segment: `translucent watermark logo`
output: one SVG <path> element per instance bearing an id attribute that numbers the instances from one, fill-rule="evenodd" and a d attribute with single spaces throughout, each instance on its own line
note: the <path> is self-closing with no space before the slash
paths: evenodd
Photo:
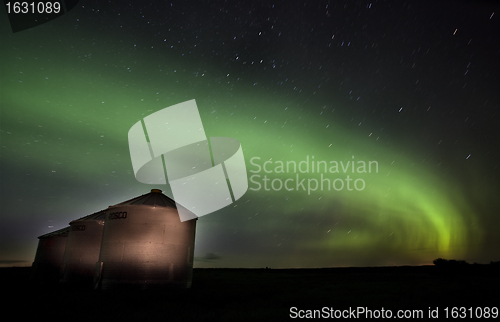
<path id="1" fill-rule="evenodd" d="M 133 125 L 128 134 L 130 153 L 135 176 L 139 182 L 147 184 L 166 184 L 168 179 L 175 200 L 181 221 L 185 221 L 206 215 L 224 207 L 239 199 L 248 190 L 248 182 L 244 158 L 240 142 L 236 139 L 225 137 L 213 137 L 207 139 L 195 100 L 191 100 L 165 108 L 150 115 Z"/>
<path id="2" fill-rule="evenodd" d="M 248 171 L 255 174 L 250 176 L 250 181 L 252 185 L 249 189 L 255 191 L 265 190 L 266 191 L 279 191 L 285 189 L 289 191 L 307 191 L 308 195 L 317 190 L 323 191 L 328 190 L 340 191 L 344 189 L 350 191 L 361 191 L 365 189 L 366 183 L 364 179 L 357 177 L 361 174 L 378 173 L 378 162 L 357 160 L 352 155 L 352 160 L 346 161 L 320 161 L 314 160 L 314 156 L 307 155 L 305 160 L 299 162 L 293 161 L 276 161 L 268 160 L 263 163 L 260 157 L 255 157 L 251 158 L 250 163 L 253 168 Z M 272 180 L 267 174 L 274 174 Z"/>

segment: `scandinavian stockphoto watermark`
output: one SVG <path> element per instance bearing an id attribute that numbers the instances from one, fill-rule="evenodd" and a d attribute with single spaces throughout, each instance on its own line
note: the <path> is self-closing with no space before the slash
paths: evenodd
<path id="1" fill-rule="evenodd" d="M 241 144 L 238 140 L 226 137 L 215 137 L 207 138 L 195 100 L 191 100 L 165 108 L 145 117 L 130 128 L 128 135 L 130 154 L 135 177 L 139 182 L 149 184 L 169 184 L 182 222 L 215 212 L 241 198 L 249 188 L 247 172 Z M 313 191 L 334 190 L 363 191 L 367 183 L 359 175 L 378 172 L 378 162 L 357 160 L 352 155 L 352 160 L 334 161 L 315 160 L 314 156 L 307 155 L 303 161 L 264 161 L 259 157 L 252 157 L 249 162 L 252 166 L 250 180 L 253 185 L 250 190 L 278 191 L 284 189 L 291 191 L 305 191 L 310 195 Z"/>
<path id="2" fill-rule="evenodd" d="M 366 183 L 364 179 L 357 176 L 364 174 L 378 173 L 378 162 L 373 160 L 368 162 L 361 160 L 357 160 L 352 155 L 352 160 L 346 161 L 335 161 L 315 160 L 314 156 L 307 155 L 305 159 L 299 162 L 295 161 L 268 160 L 263 162 L 260 157 L 254 157 L 249 160 L 252 167 L 248 172 L 255 173 L 249 177 L 252 185 L 249 189 L 255 191 L 263 190 L 268 191 L 272 190 L 277 191 L 284 189 L 291 191 L 307 191 L 308 195 L 315 191 L 333 190 L 340 191 L 345 189 L 349 191 L 361 191 L 365 189 Z M 272 174 L 273 179 L 267 174 Z"/>
<path id="3" fill-rule="evenodd" d="M 240 142 L 236 139 L 225 137 L 215 137 L 207 138 L 195 100 L 190 100 L 160 110 L 146 117 L 132 126 L 128 134 L 130 153 L 135 177 L 139 182 L 147 184 L 166 184 L 168 179 L 181 221 L 185 221 L 209 214 L 230 204 L 242 197 L 248 189 L 248 182 L 244 158 Z"/>

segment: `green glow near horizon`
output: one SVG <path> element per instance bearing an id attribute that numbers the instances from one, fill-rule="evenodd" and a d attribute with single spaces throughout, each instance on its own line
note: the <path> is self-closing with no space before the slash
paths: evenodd
<path id="1" fill-rule="evenodd" d="M 426 262 L 437 257 L 458 258 L 478 245 L 481 239 L 480 228 L 470 226 L 475 219 L 474 209 L 462 196 L 464 192 L 454 186 L 454 182 L 436 168 L 421 163 L 416 151 L 403 155 L 396 141 L 388 147 L 388 138 L 381 138 L 376 129 L 356 130 L 349 124 L 335 119 L 335 101 L 325 111 L 332 114 L 329 120 L 319 117 L 320 113 L 304 112 L 318 110 L 314 99 L 306 103 L 299 97 L 271 95 L 266 91 L 249 86 L 250 80 L 241 83 L 214 70 L 202 76 L 190 74 L 187 62 L 182 66 L 189 71 L 181 72 L 177 62 L 167 63 L 159 71 L 154 62 L 144 63 L 129 73 L 125 67 L 134 65 L 133 59 L 121 62 L 119 67 L 105 66 L 103 57 L 90 61 L 82 71 L 81 62 L 68 59 L 56 62 L 45 59 L 36 61 L 15 60 L 16 54 L 11 52 L 2 69 L 2 143 L 7 156 L 3 164 L 14 169 L 28 167 L 30 172 L 54 172 L 54 180 L 68 181 L 70 186 L 83 183 L 101 184 L 104 177 L 113 171 L 119 178 L 106 176 L 107 181 L 138 185 L 133 176 L 128 149 L 127 134 L 130 127 L 141 118 L 158 110 L 192 98 L 196 99 L 208 137 L 225 136 L 237 138 L 241 142 L 248 170 L 252 156 L 264 160 L 301 161 L 314 154 L 316 160 L 349 160 L 378 161 L 379 173 L 353 175 L 365 180 L 366 188 L 362 191 L 315 191 L 309 196 L 303 191 L 249 191 L 237 202 L 238 212 L 254 218 L 252 223 L 227 215 L 225 223 L 219 222 L 215 214 L 200 219 L 199 229 L 213 225 L 223 227 L 232 218 L 249 235 L 260 229 L 269 232 L 287 230 L 289 234 L 306 235 L 295 242 L 289 238 L 283 242 L 290 252 L 283 254 L 283 265 L 309 265 L 299 259 L 287 260 L 306 251 L 345 253 L 364 250 L 394 257 L 398 254 L 411 263 Z M 293 223 L 283 229 L 282 213 Z M 300 174 L 304 178 L 318 178 L 318 173 Z M 286 178 L 288 174 L 271 174 L 269 178 Z M 206 235 L 199 242 L 208 241 L 211 237 Z M 161 57 L 162 61 L 168 61 L 169 57 Z M 75 66 L 68 74 L 68 66 Z M 332 180 L 337 176 L 327 174 Z M 230 206 L 225 212 L 234 211 Z M 316 229 L 318 220 L 322 226 Z M 260 211 L 260 217 L 253 216 Z"/>

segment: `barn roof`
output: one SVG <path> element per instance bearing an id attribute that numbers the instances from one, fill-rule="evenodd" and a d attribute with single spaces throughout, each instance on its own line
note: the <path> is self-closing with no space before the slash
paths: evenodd
<path id="1" fill-rule="evenodd" d="M 167 196 L 163 194 L 161 190 L 157 189 L 152 189 L 150 193 L 145 194 L 115 205 L 110 207 L 133 205 L 147 205 L 157 207 L 162 207 L 177 208 L 176 202 Z"/>
<path id="2" fill-rule="evenodd" d="M 67 237 L 69 232 L 70 227 L 66 227 L 61 229 L 42 235 L 38 237 L 39 239 L 43 238 L 56 237 Z"/>
<path id="3" fill-rule="evenodd" d="M 106 212 L 106 210 L 102 210 L 95 213 L 79 218 L 71 221 L 70 224 L 76 221 L 85 220 L 105 220 Z"/>
<path id="4" fill-rule="evenodd" d="M 157 207 L 165 207 L 177 209 L 176 202 L 167 196 L 162 193 L 162 190 L 156 189 L 152 189 L 149 193 L 136 197 L 118 204 L 109 207 L 111 208 L 119 206 L 134 205 L 145 205 Z M 107 208 L 106 210 L 101 210 L 92 214 L 76 219 L 70 222 L 70 224 L 75 221 L 84 220 L 105 220 L 106 212 Z M 42 235 L 37 238 L 45 238 L 55 236 L 67 236 L 69 231 L 70 227 L 65 227 L 65 228 L 43 235 Z"/>

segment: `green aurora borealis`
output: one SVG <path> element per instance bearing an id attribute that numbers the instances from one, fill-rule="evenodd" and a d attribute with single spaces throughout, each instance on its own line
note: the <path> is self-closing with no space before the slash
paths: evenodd
<path id="1" fill-rule="evenodd" d="M 255 49 L 247 54 L 256 58 L 233 58 L 245 53 L 224 43 L 217 55 L 189 34 L 181 34 L 179 24 L 120 28 L 135 21 L 135 15 L 102 8 L 99 19 L 86 8 L 78 7 L 62 17 L 33 29 L 13 34 L 3 12 L 1 17 L 1 172 L 2 176 L 0 261 L 30 266 L 37 246 L 37 236 L 64 227 L 73 220 L 157 188 L 172 196 L 169 186 L 149 186 L 135 181 L 128 150 L 127 133 L 131 126 L 144 117 L 166 107 L 195 98 L 207 136 L 236 137 L 242 144 L 249 178 L 253 174 L 250 159 L 259 156 L 261 165 L 267 160 L 302 161 L 313 156 L 316 161 L 378 161 L 378 173 L 347 173 L 353 178 L 362 178 L 367 183 L 364 191 L 286 191 L 249 191 L 231 206 L 198 219 L 195 267 L 309 267 L 407 265 L 429 264 L 438 257 L 483 262 L 498 260 L 499 239 L 496 234 L 500 221 L 498 217 L 498 133 L 494 131 L 498 117 L 499 95 L 486 80 L 478 80 L 473 94 L 459 84 L 453 90 L 471 97 L 452 96 L 443 89 L 419 94 L 403 85 L 399 73 L 376 76 L 362 70 L 350 76 L 367 88 L 377 88 L 376 82 L 386 82 L 391 91 L 366 90 L 352 99 L 341 96 L 338 83 L 317 85 L 313 80 L 336 76 L 330 64 L 336 59 L 322 58 L 326 65 L 319 71 L 314 56 L 299 48 L 289 47 L 274 53 L 277 61 L 291 52 L 298 57 L 290 66 L 275 66 Z M 457 118 L 470 114 L 476 125 L 464 128 L 449 117 L 444 103 L 428 103 L 425 97 L 435 97 L 436 93 L 451 104 L 470 104 L 471 108 L 456 109 Z M 486 96 L 491 107 L 483 115 L 473 109 Z M 273 179 L 295 178 L 296 173 L 259 173 Z M 422 71 L 417 75 L 421 83 L 442 77 Z M 300 174 L 301 178 L 319 180 L 320 173 Z M 361 60 L 364 55 L 344 53 L 344 59 Z M 345 178 L 346 173 L 327 174 L 328 179 Z M 432 65 L 450 58 L 437 55 Z M 199 38 L 208 40 L 210 33 L 204 29 Z M 232 38 L 230 27 L 219 34 Z M 273 46 L 294 46 L 290 40 Z M 313 73 L 306 68 L 310 61 L 317 71 Z M 245 27 L 234 27 L 240 34 L 249 28 Z M 186 46 L 176 49 L 183 37 Z M 224 51 L 231 60 L 223 61 Z M 370 65 L 368 58 L 359 65 Z"/>

